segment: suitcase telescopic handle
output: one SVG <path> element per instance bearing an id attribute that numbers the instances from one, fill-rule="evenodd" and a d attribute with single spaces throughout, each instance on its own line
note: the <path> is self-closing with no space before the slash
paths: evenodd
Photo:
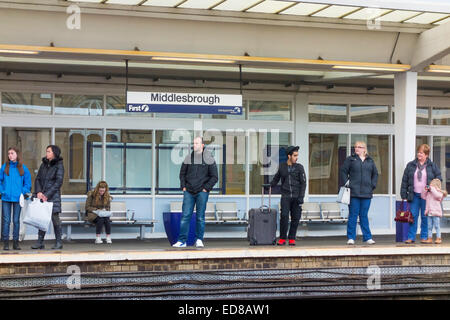
<path id="1" fill-rule="evenodd" d="M 268 208 L 270 211 L 271 203 L 271 184 L 262 184 L 262 191 L 261 204 L 261 208 Z M 269 205 L 267 206 L 264 205 L 264 187 L 269 187 Z"/>

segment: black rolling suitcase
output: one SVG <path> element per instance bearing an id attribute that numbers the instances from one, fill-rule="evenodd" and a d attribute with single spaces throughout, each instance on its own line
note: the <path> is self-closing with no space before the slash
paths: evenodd
<path id="1" fill-rule="evenodd" d="M 250 245 L 276 245 L 277 215 L 277 210 L 270 208 L 271 198 L 271 190 L 270 185 L 263 185 L 262 190 L 262 200 L 260 208 L 253 208 L 249 210 L 249 223 L 247 231 L 248 233 L 247 237 L 249 241 Z M 269 206 L 264 205 L 264 186 L 269 186 Z"/>

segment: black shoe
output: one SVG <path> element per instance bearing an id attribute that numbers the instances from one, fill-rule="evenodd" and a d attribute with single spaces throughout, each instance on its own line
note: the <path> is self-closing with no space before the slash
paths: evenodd
<path id="1" fill-rule="evenodd" d="M 61 225 L 56 225 L 54 229 L 56 242 L 55 241 L 55 245 L 51 248 L 54 249 L 61 249 L 63 248 L 62 241 L 62 230 Z"/>
<path id="2" fill-rule="evenodd" d="M 55 245 L 51 248 L 54 249 L 62 249 L 63 247 L 61 240 L 58 241 L 58 239 L 55 243 Z"/>
<path id="3" fill-rule="evenodd" d="M 21 250 L 20 245 L 19 247 L 19 242 L 18 240 L 14 240 L 13 243 L 13 249 L 16 250 Z"/>
<path id="4" fill-rule="evenodd" d="M 44 243 L 44 239 L 46 232 L 39 230 L 38 233 L 38 240 L 35 244 L 30 247 L 33 249 L 43 249 L 45 248 Z"/>
<path id="5" fill-rule="evenodd" d="M 9 241 L 4 241 L 4 245 L 3 250 L 9 250 Z"/>

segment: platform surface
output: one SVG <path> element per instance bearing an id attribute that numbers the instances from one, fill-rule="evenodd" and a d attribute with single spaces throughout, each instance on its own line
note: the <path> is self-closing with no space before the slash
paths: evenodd
<path id="1" fill-rule="evenodd" d="M 64 248 L 60 250 L 50 250 L 55 242 L 51 240 L 45 241 L 46 248 L 42 250 L 34 250 L 30 248 L 34 241 L 24 241 L 20 243 L 21 251 L 12 250 L 12 242 L 9 251 L 0 251 L 0 264 L 44 262 L 70 262 L 91 261 L 160 260 L 200 259 L 223 258 L 258 258 L 279 257 L 348 256 L 395 255 L 450 254 L 450 235 L 443 235 L 443 244 L 420 244 L 420 242 L 410 245 L 395 242 L 395 236 L 381 236 L 375 237 L 376 245 L 365 245 L 361 239 L 357 239 L 355 245 L 346 245 L 346 237 L 317 237 L 299 238 L 294 246 L 250 246 L 245 239 L 205 239 L 205 248 L 188 247 L 184 248 L 172 248 L 166 239 L 150 239 L 142 241 L 136 240 L 113 240 L 113 244 L 94 244 L 94 240 L 77 240 L 70 242 L 63 241 Z"/>

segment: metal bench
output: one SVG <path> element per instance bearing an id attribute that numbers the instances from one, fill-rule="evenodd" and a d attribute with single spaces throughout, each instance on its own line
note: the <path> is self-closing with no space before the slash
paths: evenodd
<path id="1" fill-rule="evenodd" d="M 319 203 L 305 202 L 302 206 L 302 216 L 300 222 L 304 224 L 311 223 L 346 223 L 348 219 L 344 217 L 343 210 L 339 203 L 329 202 Z"/>
<path id="2" fill-rule="evenodd" d="M 237 208 L 237 203 L 235 202 L 216 202 L 215 206 L 218 219 L 221 223 L 238 224 L 244 224 L 244 225 L 248 224 L 248 220 L 245 217 L 241 218 L 239 216 L 239 211 Z"/>
<path id="3" fill-rule="evenodd" d="M 302 216 L 300 220 L 300 223 L 314 222 L 320 221 L 324 220 L 323 219 L 319 203 L 307 202 L 306 202 L 302 204 Z"/>
<path id="4" fill-rule="evenodd" d="M 67 226 L 67 230 L 66 234 L 67 236 L 67 240 L 71 241 L 72 225 L 84 225 L 85 221 L 81 219 L 81 216 L 80 211 L 76 202 L 61 202 L 61 212 L 59 215 L 61 221 L 61 225 L 63 226 Z"/>
<path id="5" fill-rule="evenodd" d="M 125 202 L 113 202 L 111 204 L 111 225 L 115 225 L 136 227 L 140 227 L 140 234 L 137 239 L 143 240 L 145 233 L 145 227 L 154 227 L 155 220 L 134 220 L 134 210 L 127 209 Z M 71 241 L 72 225 L 81 225 L 87 227 L 95 225 L 86 220 L 82 219 L 82 215 L 85 216 L 85 202 L 80 203 L 72 202 L 62 202 L 62 212 L 60 213 L 61 223 L 67 226 L 66 240 Z"/>
<path id="6" fill-rule="evenodd" d="M 244 218 L 239 218 L 238 215 L 239 210 L 237 208 L 237 204 L 233 202 L 219 202 L 215 203 L 211 202 L 207 202 L 207 207 L 205 213 L 205 224 L 248 224 L 248 220 Z M 170 202 L 170 212 L 182 212 L 182 202 L 178 201 Z"/>
<path id="7" fill-rule="evenodd" d="M 208 202 L 207 205 L 205 213 L 205 222 L 208 221 L 217 221 L 218 219 L 217 215 L 216 214 L 214 203 L 212 203 Z"/>
<path id="8" fill-rule="evenodd" d="M 344 217 L 343 212 L 344 211 L 341 207 L 339 203 L 332 202 L 330 203 L 321 203 L 320 207 L 321 207 L 322 216 L 324 221 L 324 222 L 335 223 L 346 223 L 348 219 Z"/>
<path id="9" fill-rule="evenodd" d="M 445 218 L 450 219 L 450 200 L 444 200 L 443 202 L 442 200 L 443 214 L 443 218 Z"/>

